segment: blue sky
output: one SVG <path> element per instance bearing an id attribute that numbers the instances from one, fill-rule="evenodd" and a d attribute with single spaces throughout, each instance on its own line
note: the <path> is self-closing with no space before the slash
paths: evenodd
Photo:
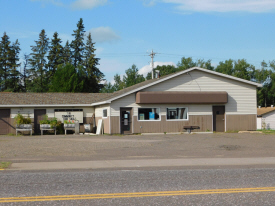
<path id="1" fill-rule="evenodd" d="M 45 29 L 47 35 L 51 39 L 54 32 L 58 32 L 64 43 L 72 40 L 72 34 L 79 19 L 83 18 L 85 30 L 91 33 L 95 43 L 97 57 L 101 58 L 99 68 L 105 75 L 107 80 L 111 81 L 116 72 L 121 75 L 135 63 L 142 73 L 146 74 L 150 69 L 149 64 L 150 60 L 149 53 L 152 49 L 157 53 L 155 57 L 155 65 L 172 64 L 177 64 L 182 57 L 191 57 L 195 60 L 200 59 L 211 59 L 214 66 L 220 62 L 231 58 L 235 60 L 244 58 L 259 69 L 261 60 L 270 61 L 275 59 L 275 29 L 274 25 L 275 9 L 275 0 L 0 0 L 1 5 L 0 22 L 0 36 L 6 31 L 13 43 L 17 38 L 21 45 L 21 57 L 31 52 L 30 46 L 36 41 L 41 30 Z"/>

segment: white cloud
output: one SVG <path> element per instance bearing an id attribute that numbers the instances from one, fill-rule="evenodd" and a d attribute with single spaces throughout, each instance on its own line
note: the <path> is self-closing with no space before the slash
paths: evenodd
<path id="1" fill-rule="evenodd" d="M 162 0 L 162 2 L 166 3 L 170 3 L 177 4 L 176 8 L 182 11 L 208 12 L 223 12 L 242 11 L 258 13 L 264 12 L 268 12 L 274 10 L 275 10 L 275 1 L 273 0 Z"/>
<path id="2" fill-rule="evenodd" d="M 71 8 L 78 10 L 92 9 L 99 6 L 102 6 L 108 3 L 108 0 L 77 0 L 71 4 Z"/>
<path id="3" fill-rule="evenodd" d="M 96 42 L 110 42 L 115 41 L 120 39 L 120 37 L 109 27 L 97 27 L 99 28 L 94 28 L 90 29 L 87 33 L 89 33 L 90 31 L 93 41 Z"/>
<path id="4" fill-rule="evenodd" d="M 152 71 L 151 68 L 151 66 L 150 65 L 146 65 L 139 70 L 139 74 L 142 74 L 145 78 L 147 74 L 148 73 Z M 172 65 L 176 67 L 176 64 L 173 62 L 154 62 L 154 68 L 156 68 L 158 66 L 168 65 Z"/>

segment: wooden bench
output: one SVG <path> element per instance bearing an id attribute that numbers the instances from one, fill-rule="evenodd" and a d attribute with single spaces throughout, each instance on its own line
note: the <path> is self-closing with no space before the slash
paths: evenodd
<path id="1" fill-rule="evenodd" d="M 17 132 L 20 131 L 30 131 L 30 135 L 32 135 L 32 126 L 30 125 L 18 125 L 20 126 L 16 126 L 16 135 L 17 137 Z"/>
<path id="2" fill-rule="evenodd" d="M 190 135 L 191 131 L 191 130 L 196 129 L 200 129 L 200 127 L 198 126 L 184 126 L 183 129 L 185 129 Z"/>

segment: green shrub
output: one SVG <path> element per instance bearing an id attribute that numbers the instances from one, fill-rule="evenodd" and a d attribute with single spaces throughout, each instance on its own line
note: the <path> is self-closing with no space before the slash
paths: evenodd
<path id="1" fill-rule="evenodd" d="M 50 120 L 48 119 L 48 115 L 43 115 L 43 120 L 38 121 L 41 123 L 39 124 L 50 124 L 51 128 L 53 128 L 57 126 L 57 119 L 55 117 Z"/>
<path id="2" fill-rule="evenodd" d="M 65 132 L 64 133 L 64 128 L 61 121 L 57 121 L 56 128 L 57 133 L 60 134 L 64 134 Z"/>
<path id="3" fill-rule="evenodd" d="M 27 124 L 31 124 L 31 120 L 29 116 L 26 118 L 25 116 L 24 118 L 22 114 L 17 114 L 14 119 L 15 119 L 15 123 L 16 125 Z"/>

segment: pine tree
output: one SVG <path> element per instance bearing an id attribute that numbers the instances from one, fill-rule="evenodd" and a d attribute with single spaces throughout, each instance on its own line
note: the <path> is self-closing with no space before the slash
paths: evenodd
<path id="1" fill-rule="evenodd" d="M 39 40 L 34 42 L 37 44 L 35 46 L 31 46 L 32 50 L 30 62 L 31 65 L 31 69 L 29 70 L 30 74 L 30 79 L 32 82 L 31 87 L 27 89 L 34 92 L 46 92 L 48 83 L 47 82 L 47 76 L 48 74 L 46 66 L 47 66 L 46 54 L 47 54 L 49 46 L 48 45 L 49 37 L 48 39 L 44 29 L 43 28 L 41 32 L 39 35 Z"/>
<path id="2" fill-rule="evenodd" d="M 62 65 L 63 53 L 63 48 L 61 44 L 62 42 L 60 38 L 59 39 L 58 34 L 56 31 L 53 36 L 53 39 L 51 39 L 51 44 L 49 47 L 48 63 L 47 66 L 49 71 L 49 75 L 51 78 L 54 74 L 57 68 L 61 63 Z"/>
<path id="3" fill-rule="evenodd" d="M 19 58 L 20 48 L 20 44 L 17 39 L 15 42 L 16 43 L 13 43 L 10 50 L 11 50 L 10 55 L 11 53 L 10 60 L 11 64 L 10 77 L 8 81 L 8 86 L 10 91 L 15 92 L 19 92 L 20 88 L 20 73 L 18 70 L 19 65 L 20 67 Z"/>
<path id="4" fill-rule="evenodd" d="M 67 65 L 59 65 L 53 77 L 50 87 L 50 92 L 82 92 L 84 83 L 84 81 L 76 70 L 73 65 L 69 64 L 65 64 Z"/>
<path id="5" fill-rule="evenodd" d="M 94 44 L 92 41 L 91 33 L 89 33 L 87 37 L 87 41 L 85 47 L 84 55 L 83 58 L 84 62 L 83 63 L 83 67 L 85 71 L 84 73 L 86 74 L 84 92 L 89 92 L 96 93 L 100 91 L 100 90 L 103 86 L 103 85 L 99 83 L 101 82 L 104 76 L 104 75 L 97 67 L 98 64 L 99 66 L 99 58 L 96 58 L 94 53 L 96 49 L 94 48 Z"/>
<path id="6" fill-rule="evenodd" d="M 71 42 L 72 54 L 72 62 L 75 67 L 76 68 L 81 65 L 82 65 L 83 58 L 83 54 L 85 47 L 84 40 L 84 36 L 85 32 L 82 18 L 81 17 L 79 21 L 77 24 L 77 30 L 74 30 L 72 36 L 74 36 L 75 39 Z"/>
<path id="7" fill-rule="evenodd" d="M 72 57 L 71 50 L 70 46 L 69 41 L 67 41 L 63 49 L 63 56 L 62 60 L 63 64 L 71 64 L 72 62 L 71 55 Z"/>
<path id="8" fill-rule="evenodd" d="M 10 77 L 10 73 L 12 65 L 11 60 L 11 47 L 10 45 L 11 43 L 8 36 L 5 31 L 1 39 L 2 39 L 0 43 L 1 52 L 0 53 L 0 73 L 1 81 L 0 90 L 3 91 L 7 90 L 8 88 L 8 78 Z"/>

